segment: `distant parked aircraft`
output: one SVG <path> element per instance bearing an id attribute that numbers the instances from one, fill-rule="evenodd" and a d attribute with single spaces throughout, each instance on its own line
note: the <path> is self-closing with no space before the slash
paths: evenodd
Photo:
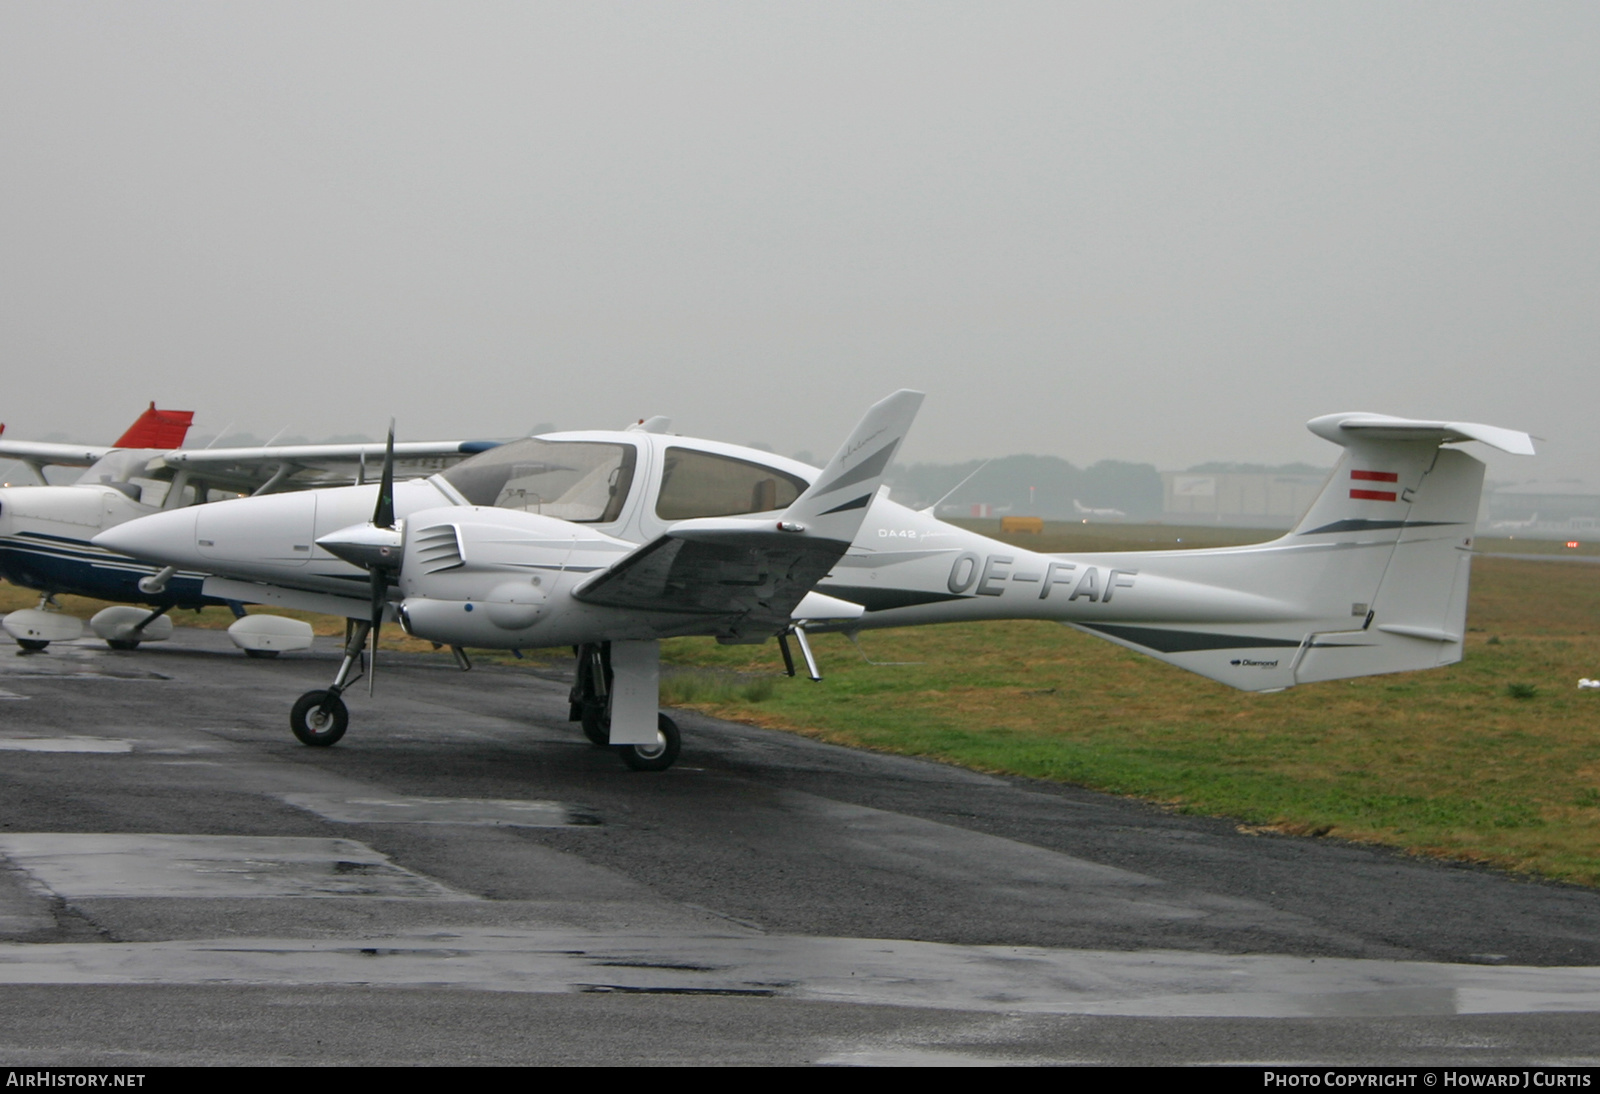
<path id="1" fill-rule="evenodd" d="M 1086 523 L 1091 519 L 1125 519 L 1128 514 L 1121 510 L 1113 508 L 1095 508 L 1083 506 L 1078 499 L 1073 499 L 1073 504 L 1076 515 Z"/>
<path id="2" fill-rule="evenodd" d="M 1494 531 L 1513 531 L 1529 529 L 1536 525 L 1539 519 L 1539 515 L 1536 511 L 1531 517 L 1523 521 L 1505 520 L 1491 522 L 1490 529 Z"/>

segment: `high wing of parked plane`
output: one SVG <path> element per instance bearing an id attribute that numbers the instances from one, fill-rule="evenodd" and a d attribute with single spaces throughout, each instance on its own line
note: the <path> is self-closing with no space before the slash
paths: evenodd
<path id="1" fill-rule="evenodd" d="M 27 649 L 44 649 L 49 642 L 76 639 L 83 631 L 79 620 L 51 609 L 50 597 L 65 593 L 149 605 L 149 609 L 121 606 L 107 609 L 90 622 L 95 632 L 119 649 L 166 637 L 172 629 L 163 614 L 172 608 L 224 603 L 202 593 L 203 572 L 156 567 L 91 544 L 92 536 L 128 520 L 244 492 L 263 494 L 365 480 L 377 472 L 385 453 L 384 443 L 193 449 L 180 447 L 194 415 L 188 411 L 158 410 L 153 403 L 112 447 L 0 440 L 0 454 L 29 464 L 44 483 L 44 466 L 84 467 L 74 484 L 0 487 L 0 577 L 43 594 L 39 608 L 10 613 L 0 625 Z M 406 442 L 394 446 L 394 476 L 401 478 L 426 476 L 494 446 L 492 442 Z M 274 639 L 273 624 L 256 617 L 232 635 L 249 652 L 271 654 L 290 631 L 309 642 L 300 625 L 277 627 L 283 634 Z"/>
<path id="2" fill-rule="evenodd" d="M 1122 519 L 1127 517 L 1127 512 L 1113 508 L 1100 508 L 1086 507 L 1077 499 L 1073 499 L 1073 503 L 1075 514 L 1086 523 L 1090 519 Z"/>
<path id="3" fill-rule="evenodd" d="M 175 449 L 182 445 L 193 420 L 193 411 L 158 410 L 153 400 L 148 407 L 112 446 L 88 446 L 51 442 L 10 441 L 3 439 L 4 426 L 0 424 L 0 459 L 9 458 L 27 465 L 42 484 L 46 484 L 44 468 L 49 466 L 90 467 L 117 449 Z"/>
<path id="4" fill-rule="evenodd" d="M 631 767 L 661 770 L 678 754 L 677 728 L 657 711 L 657 641 L 667 636 L 704 635 L 735 644 L 777 637 L 792 672 L 788 639 L 795 638 L 812 678 L 820 679 L 806 633 L 1002 618 L 1055 620 L 1243 690 L 1268 691 L 1303 683 L 1445 665 L 1461 657 L 1472 540 L 1484 465 L 1451 445 L 1472 440 L 1524 455 L 1534 451 L 1527 434 L 1490 426 L 1346 412 L 1314 419 L 1308 427 L 1345 450 L 1334 475 L 1295 529 L 1268 544 L 1210 550 L 1044 555 L 996 541 L 892 502 L 880 482 L 922 397 L 903 391 L 876 405 L 823 471 L 748 449 L 646 431 L 560 434 L 514 442 L 421 482 L 244 500 L 131 522 L 98 537 L 109 548 L 166 563 L 211 569 L 206 591 L 241 600 L 339 612 L 351 619 L 344 660 L 331 688 L 302 695 L 290 718 L 295 734 L 307 744 L 330 745 L 344 734 L 349 714 L 340 696 L 362 666 L 364 641 L 386 618 L 397 617 L 410 634 L 457 648 L 578 647 L 572 714 L 593 742 L 618 746 Z"/>

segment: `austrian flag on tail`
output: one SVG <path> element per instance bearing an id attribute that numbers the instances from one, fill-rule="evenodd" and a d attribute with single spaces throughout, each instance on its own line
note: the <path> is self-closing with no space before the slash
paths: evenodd
<path id="1" fill-rule="evenodd" d="M 1397 492 L 1383 490 L 1360 488 L 1352 488 L 1349 493 L 1351 499 L 1393 502 L 1397 500 Z M 1385 483 L 1398 483 L 1398 473 L 1357 470 L 1351 470 L 1351 480 Z"/>

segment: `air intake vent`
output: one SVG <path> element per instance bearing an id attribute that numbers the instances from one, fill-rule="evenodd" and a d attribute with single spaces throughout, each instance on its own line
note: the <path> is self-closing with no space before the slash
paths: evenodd
<path id="1" fill-rule="evenodd" d="M 455 526 L 447 524 L 426 528 L 416 535 L 415 558 L 425 574 L 431 574 L 459 567 L 465 564 Z"/>

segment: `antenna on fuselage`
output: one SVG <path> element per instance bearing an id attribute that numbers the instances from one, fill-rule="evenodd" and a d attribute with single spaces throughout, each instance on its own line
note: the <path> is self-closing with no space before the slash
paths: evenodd
<path id="1" fill-rule="evenodd" d="M 948 492 L 931 505 L 921 511 L 931 515 L 936 515 L 936 509 L 975 477 L 993 461 L 986 460 Z"/>

